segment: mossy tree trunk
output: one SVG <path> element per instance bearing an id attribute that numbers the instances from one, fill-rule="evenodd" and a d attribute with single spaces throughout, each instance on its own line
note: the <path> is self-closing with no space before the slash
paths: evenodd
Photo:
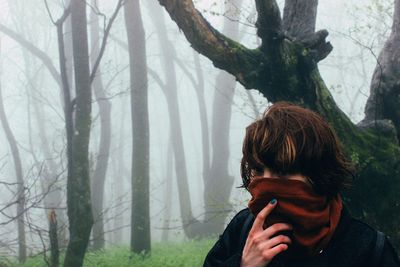
<path id="1" fill-rule="evenodd" d="M 64 267 L 75 267 L 82 266 L 93 223 L 91 204 L 88 153 L 91 123 L 91 94 L 87 29 L 86 6 L 86 2 L 79 0 L 71 0 L 71 18 L 73 49 L 76 99 L 73 106 L 74 116 L 72 136 L 67 136 L 68 164 L 67 198 L 70 238 L 65 256 Z"/>
<path id="2" fill-rule="evenodd" d="M 371 87 L 372 92 L 366 111 L 366 117 L 362 125 L 355 125 L 337 106 L 319 73 L 317 63 L 325 58 L 332 49 L 332 45 L 324 40 L 329 33 L 325 30 L 315 32 L 315 25 L 318 1 L 312 0 L 285 1 L 283 17 L 275 0 L 255 0 L 258 13 L 257 34 L 261 40 L 261 45 L 256 49 L 249 49 L 225 36 L 212 27 L 195 7 L 191 0 L 159 0 L 184 33 L 193 48 L 210 59 L 216 67 L 231 73 L 247 89 L 258 89 L 270 102 L 289 101 L 313 109 L 325 117 L 336 130 L 349 156 L 357 166 L 358 172 L 353 188 L 345 194 L 345 199 L 354 214 L 387 233 L 396 245 L 400 247 L 400 219 L 398 215 L 400 211 L 400 153 L 397 135 L 400 115 L 398 111 L 399 101 L 399 82 L 398 78 L 399 66 L 398 54 L 400 50 L 398 43 L 399 16 L 399 0 L 396 1 L 393 32 L 381 54 Z"/>

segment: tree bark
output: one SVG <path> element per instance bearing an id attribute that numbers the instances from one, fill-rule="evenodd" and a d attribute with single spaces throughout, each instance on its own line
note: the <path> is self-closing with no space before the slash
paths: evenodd
<path id="1" fill-rule="evenodd" d="M 151 250 L 149 204 L 149 142 L 148 89 L 147 72 L 146 51 L 145 34 L 141 16 L 139 0 L 126 0 L 124 8 L 125 20 L 128 40 L 130 67 L 131 93 L 131 110 L 133 143 L 132 146 L 132 202 L 131 225 L 131 251 L 136 253 L 147 252 Z"/>
<path id="2" fill-rule="evenodd" d="M 102 249 L 105 243 L 104 232 L 103 210 L 104 194 L 104 187 L 108 165 L 111 139 L 111 102 L 107 99 L 101 75 L 100 67 L 96 70 L 96 74 L 92 84 L 93 89 L 99 109 L 100 123 L 100 137 L 98 153 L 95 163 L 95 168 L 92 180 L 92 204 L 94 221 L 93 232 L 93 249 Z M 99 20 L 97 14 L 92 10 L 90 14 L 91 30 L 91 41 L 92 45 L 91 60 L 92 68 L 100 54 L 100 46 L 99 44 L 101 40 L 99 34 L 100 30 L 99 25 Z M 96 4 L 94 0 L 92 0 L 92 5 L 95 6 Z"/>
<path id="3" fill-rule="evenodd" d="M 400 219 L 397 215 L 400 211 L 399 195 L 400 189 L 400 152 L 396 129 L 388 123 L 374 120 L 375 127 L 357 127 L 337 106 L 319 73 L 317 63 L 325 58 L 332 49 L 331 43 L 324 41 L 328 33 L 325 29 L 314 33 L 316 1 L 296 1 L 312 5 L 312 9 L 296 8 L 296 14 L 290 13 L 287 5 L 283 25 L 280 25 L 280 13 L 274 0 L 256 1 L 259 17 L 257 24 L 259 36 L 262 42 L 260 47 L 252 50 L 244 47 L 231 40 L 214 29 L 195 8 L 191 0 L 159 0 L 184 33 L 192 47 L 213 61 L 214 65 L 230 73 L 248 89 L 258 89 L 270 102 L 289 101 L 313 109 L 322 115 L 335 129 L 345 148 L 347 154 L 357 166 L 358 174 L 351 191 L 346 193 L 345 200 L 354 214 L 382 230 L 390 236 L 395 244 L 400 247 L 400 235 L 396 228 L 400 223 Z M 381 61 L 385 56 L 381 55 L 380 68 L 383 62 L 388 69 L 397 64 L 398 46 L 389 45 L 390 41 L 385 49 L 389 46 L 394 50 L 386 54 L 390 57 L 394 55 L 390 64 Z M 372 93 L 370 102 L 376 103 L 376 107 L 367 111 L 366 118 L 368 123 L 368 113 L 379 114 L 386 106 Z M 392 96 L 399 87 L 394 85 L 384 99 L 395 102 L 395 104 L 387 104 L 388 107 L 398 106 L 398 100 Z M 297 30 L 291 30 L 285 33 L 282 29 L 295 29 L 300 19 L 305 27 L 303 35 Z M 394 26 L 398 24 L 397 12 L 400 0 L 396 0 Z M 391 115 L 395 125 L 398 114 L 396 110 L 391 109 Z M 382 76 L 380 83 L 385 82 Z M 287 1 L 288 6 L 293 1 Z M 397 39 L 392 35 L 390 39 Z M 395 26 L 393 31 L 398 31 Z M 379 116 L 372 116 L 379 119 Z M 375 95 L 379 95 L 377 90 Z"/>
<path id="4" fill-rule="evenodd" d="M 67 249 L 64 264 L 65 267 L 77 267 L 82 266 L 91 231 L 93 220 L 91 205 L 90 188 L 88 151 L 90 134 L 91 118 L 91 95 L 87 30 L 86 3 L 79 0 L 71 0 L 71 20 L 73 47 L 76 98 L 75 99 L 75 121 L 72 142 L 66 145 L 70 146 L 72 156 L 68 166 L 67 198 L 70 238 Z"/>
<path id="5" fill-rule="evenodd" d="M 287 35 L 301 40 L 315 33 L 315 29 L 317 14 L 318 0 L 298 0 L 294 1 L 290 0 L 285 0 L 285 4 L 284 8 L 282 25 L 283 29 Z"/>
<path id="6" fill-rule="evenodd" d="M 390 120 L 396 129 L 397 133 L 397 138 L 400 139 L 400 112 L 399 108 L 400 102 L 400 79 L 400 51 L 399 47 L 400 43 L 400 1 L 396 0 L 395 3 L 394 16 L 391 34 L 385 44 L 379 56 L 377 64 L 372 79 L 370 87 L 370 96 L 368 99 L 365 109 L 365 117 L 360 126 L 375 127 L 381 128 L 385 127 L 388 132 L 393 132 L 393 126 L 390 122 L 384 120 Z"/>

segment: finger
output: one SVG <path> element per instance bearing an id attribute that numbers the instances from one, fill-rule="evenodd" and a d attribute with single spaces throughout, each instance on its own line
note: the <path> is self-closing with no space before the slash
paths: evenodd
<path id="1" fill-rule="evenodd" d="M 290 244 L 292 243 L 291 239 L 287 236 L 283 234 L 282 234 L 269 239 L 261 239 L 260 236 L 257 237 L 253 239 L 253 246 L 255 246 L 259 249 L 258 250 L 262 251 L 270 249 L 275 246 L 281 244 Z"/>
<path id="2" fill-rule="evenodd" d="M 278 254 L 288 249 L 288 245 L 286 244 L 281 244 L 267 250 L 263 253 L 263 258 L 266 259 L 271 259 L 275 257 Z"/>
<path id="3" fill-rule="evenodd" d="M 293 230 L 293 226 L 289 224 L 285 223 L 277 223 L 265 229 L 261 235 L 263 239 L 269 239 L 276 234 L 281 231 L 288 231 Z"/>
<path id="4" fill-rule="evenodd" d="M 276 199 L 272 199 L 268 204 L 268 205 L 261 210 L 256 217 L 250 232 L 251 233 L 254 231 L 258 231 L 263 230 L 263 226 L 264 222 L 267 217 L 275 207 L 277 203 L 277 201 Z"/>
<path id="5" fill-rule="evenodd" d="M 293 228 L 290 224 L 284 223 L 276 223 L 262 231 L 262 232 L 255 235 L 254 240 L 258 242 L 262 242 L 263 241 L 268 240 L 279 232 L 282 231 L 288 231 L 293 230 Z"/>
<path id="6" fill-rule="evenodd" d="M 267 248 L 272 248 L 280 244 L 288 244 L 288 245 L 292 243 L 291 239 L 287 236 L 283 235 L 279 235 L 275 237 L 271 239 L 270 239 L 265 243 Z"/>

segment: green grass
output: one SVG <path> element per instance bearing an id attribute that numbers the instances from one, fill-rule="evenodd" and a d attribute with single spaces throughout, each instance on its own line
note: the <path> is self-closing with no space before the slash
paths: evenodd
<path id="1" fill-rule="evenodd" d="M 88 251 L 85 258 L 84 267 L 161 267 L 191 267 L 202 266 L 205 256 L 216 241 L 216 239 L 205 239 L 201 240 L 196 240 L 179 243 L 167 243 L 163 244 L 159 243 L 153 244 L 151 255 L 146 256 L 135 254 L 131 254 L 128 247 L 116 247 L 98 251 Z M 43 256 L 36 256 L 27 260 L 24 265 L 19 265 L 21 267 L 48 267 L 43 260 Z M 9 265 L 3 265 L 6 267 L 16 267 L 18 265 L 10 263 Z M 4 267 L 1 264 L 1 257 L 0 260 L 0 267 Z"/>

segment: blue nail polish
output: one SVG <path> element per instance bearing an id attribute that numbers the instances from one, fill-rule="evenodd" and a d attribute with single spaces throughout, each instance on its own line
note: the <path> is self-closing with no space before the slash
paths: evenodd
<path id="1" fill-rule="evenodd" d="M 277 200 L 274 198 L 269 202 L 273 205 L 276 204 Z"/>

